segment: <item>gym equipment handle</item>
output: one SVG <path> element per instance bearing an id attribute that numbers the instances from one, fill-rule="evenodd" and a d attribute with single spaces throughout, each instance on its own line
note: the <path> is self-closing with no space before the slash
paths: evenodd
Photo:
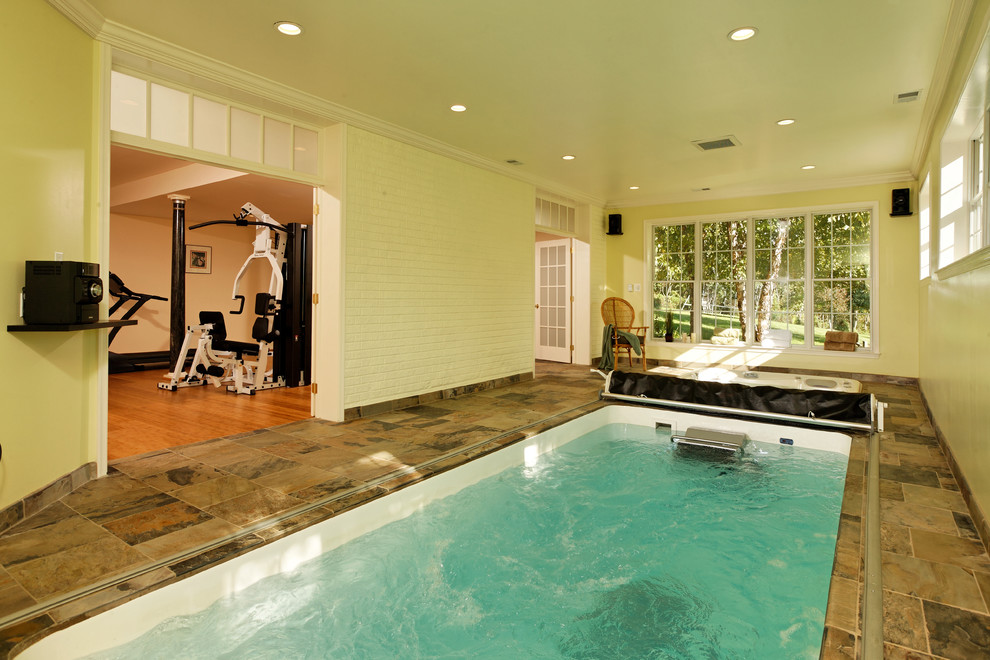
<path id="1" fill-rule="evenodd" d="M 243 313 L 245 302 L 245 295 L 237 295 L 233 298 L 239 301 L 239 308 L 230 312 L 230 314 L 238 315 Z"/>
<path id="2" fill-rule="evenodd" d="M 245 220 L 215 220 L 205 222 L 190 226 L 188 229 L 193 230 L 208 226 L 222 224 L 241 226 L 256 226 L 267 227 L 285 233 L 290 233 L 289 229 L 264 222 L 249 222 Z"/>

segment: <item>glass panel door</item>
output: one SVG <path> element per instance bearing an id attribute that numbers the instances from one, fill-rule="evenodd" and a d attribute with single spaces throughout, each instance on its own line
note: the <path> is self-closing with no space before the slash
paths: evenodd
<path id="1" fill-rule="evenodd" d="M 539 359 L 571 363 L 571 276 L 570 239 L 536 242 L 536 318 L 535 357 Z"/>

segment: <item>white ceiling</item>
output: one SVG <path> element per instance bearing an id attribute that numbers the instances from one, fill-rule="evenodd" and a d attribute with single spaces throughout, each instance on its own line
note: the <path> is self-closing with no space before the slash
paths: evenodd
<path id="1" fill-rule="evenodd" d="M 291 222 L 310 223 L 313 215 L 313 190 L 311 186 L 224 169 L 112 145 L 110 159 L 111 171 L 110 205 L 112 213 L 163 218 L 171 217 L 173 204 L 167 195 L 180 194 L 190 197 L 185 206 L 185 217 L 188 224 L 212 220 L 230 220 L 246 202 L 251 202 L 283 225 Z"/>
<path id="2" fill-rule="evenodd" d="M 661 0 L 502 0 L 495 2 L 440 0 L 373 2 L 366 0 L 170 0 L 166 2 L 88 0 L 113 29 L 134 30 L 498 163 L 522 161 L 512 169 L 524 178 L 547 181 L 616 206 L 818 188 L 862 182 L 903 180 L 912 175 L 931 114 L 927 94 L 935 84 L 949 16 L 964 0 L 707 0 L 700 2 Z M 735 135 L 741 146 L 703 153 L 691 141 Z M 300 37 L 283 37 L 272 28 L 278 20 L 296 20 L 305 30 Z M 755 39 L 737 44 L 726 37 L 730 29 L 754 25 L 759 31 Z M 897 93 L 921 89 L 920 101 L 895 104 Z M 448 110 L 456 102 L 469 107 L 463 114 Z M 795 118 L 793 126 L 776 126 L 780 118 Z"/>

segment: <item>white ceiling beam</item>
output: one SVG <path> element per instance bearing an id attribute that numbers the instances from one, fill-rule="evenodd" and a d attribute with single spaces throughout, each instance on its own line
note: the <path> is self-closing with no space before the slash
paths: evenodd
<path id="1" fill-rule="evenodd" d="M 197 163 L 192 163 L 182 167 L 114 186 L 110 189 L 110 206 L 114 207 L 165 195 L 218 182 L 245 176 L 247 173 L 223 169 Z"/>

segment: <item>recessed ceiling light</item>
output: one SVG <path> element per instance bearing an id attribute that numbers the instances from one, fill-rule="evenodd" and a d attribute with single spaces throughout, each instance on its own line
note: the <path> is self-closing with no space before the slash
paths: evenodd
<path id="1" fill-rule="evenodd" d="M 565 155 L 561 157 L 563 158 L 561 159 L 568 160 L 574 160 L 576 156 L 572 155 Z"/>
<path id="2" fill-rule="evenodd" d="M 450 106 L 450 109 L 455 112 L 463 112 L 467 110 L 466 106 L 460 104 L 457 104 Z"/>
<path id="3" fill-rule="evenodd" d="M 742 27 L 732 30 L 728 35 L 728 39 L 735 41 L 744 41 L 754 37 L 757 33 L 757 29 L 754 27 Z"/>
<path id="4" fill-rule="evenodd" d="M 281 33 L 290 36 L 296 36 L 302 33 L 302 28 L 298 24 L 288 21 L 279 21 L 274 24 L 275 29 Z"/>
<path id="5" fill-rule="evenodd" d="M 815 169 L 815 165 L 806 165 L 801 167 L 802 170 L 811 170 Z"/>
<path id="6" fill-rule="evenodd" d="M 637 190 L 641 188 L 638 186 L 629 186 L 629 189 L 632 190 Z"/>
<path id="7" fill-rule="evenodd" d="M 777 125 L 784 126 L 791 125 L 795 123 L 794 119 L 787 118 L 776 121 Z"/>

